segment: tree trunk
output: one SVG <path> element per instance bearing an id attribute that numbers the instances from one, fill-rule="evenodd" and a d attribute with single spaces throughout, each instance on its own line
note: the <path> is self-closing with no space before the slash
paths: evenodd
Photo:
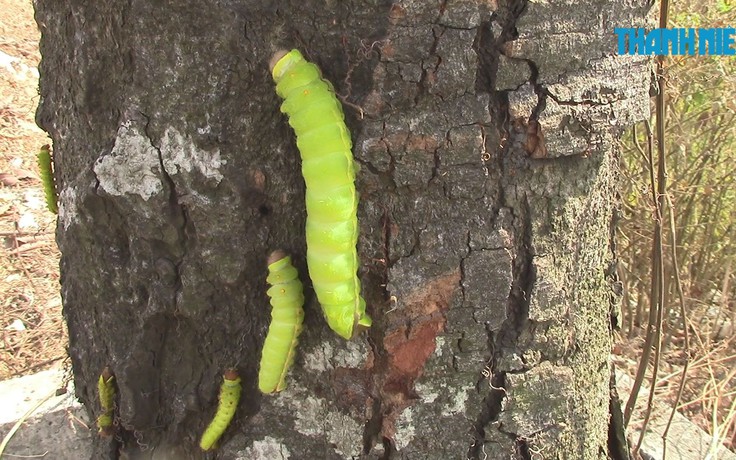
<path id="1" fill-rule="evenodd" d="M 105 365 L 116 375 L 116 437 L 98 443 L 98 458 L 199 458 L 197 439 L 212 416 L 223 369 L 236 366 L 243 381 L 243 394 L 234 420 L 222 440 L 216 458 L 520 458 L 604 459 L 608 451 L 612 282 L 615 274 L 612 235 L 617 163 L 614 140 L 623 127 L 648 115 L 649 69 L 644 57 L 615 56 L 614 26 L 637 27 L 648 7 L 621 0 L 593 2 L 455 1 L 190 1 L 36 0 L 37 18 L 42 34 L 40 125 L 52 135 L 59 201 L 58 242 L 62 252 L 62 291 L 77 393 L 93 418 L 100 414 L 96 382 Z M 349 343 L 328 330 L 308 282 L 305 327 L 287 391 L 264 397 L 257 390 L 258 361 L 270 314 L 265 291 L 266 255 L 277 247 L 291 252 L 305 281 L 304 188 L 294 136 L 281 113 L 267 64 L 277 49 L 296 47 L 318 64 L 344 100 L 358 171 L 361 277 L 373 328 Z"/>

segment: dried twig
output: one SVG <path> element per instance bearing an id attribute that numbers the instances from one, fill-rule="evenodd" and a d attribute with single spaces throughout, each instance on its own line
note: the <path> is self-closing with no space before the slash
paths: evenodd
<path id="1" fill-rule="evenodd" d="M 51 243 L 51 240 L 42 241 L 38 241 L 21 245 L 14 249 L 7 252 L 10 255 L 17 255 L 47 246 Z"/>

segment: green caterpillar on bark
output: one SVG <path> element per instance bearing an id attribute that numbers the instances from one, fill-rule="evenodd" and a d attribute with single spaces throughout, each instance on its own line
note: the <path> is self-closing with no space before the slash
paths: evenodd
<path id="1" fill-rule="evenodd" d="M 49 145 L 43 145 L 37 155 L 37 162 L 44 191 L 46 203 L 48 208 L 52 213 L 56 214 L 58 210 L 57 205 L 57 197 L 55 187 L 54 176 L 52 166 L 52 159 Z"/>
<path id="2" fill-rule="evenodd" d="M 308 270 L 315 292 L 330 327 L 340 336 L 349 339 L 373 323 L 366 312 L 366 304 L 360 293 L 360 281 L 357 276 L 359 262 L 356 248 L 358 233 L 357 210 L 358 197 L 354 184 L 356 169 L 351 150 L 352 144 L 350 134 L 344 122 L 344 113 L 330 82 L 324 80 L 318 67 L 304 59 L 297 49 L 276 52 L 269 63 L 276 86 L 276 93 L 284 100 L 280 110 L 288 115 L 290 124 L 295 132 L 302 161 L 302 171 L 306 186 L 305 198 L 307 211 L 306 232 Z"/>
<path id="3" fill-rule="evenodd" d="M 111 436 L 113 433 L 113 426 L 114 404 L 115 393 L 114 376 L 109 367 L 105 367 L 102 372 L 98 380 L 98 392 L 102 413 L 97 419 L 98 432 L 102 436 Z"/>
<path id="4" fill-rule="evenodd" d="M 298 337 L 302 329 L 304 314 L 303 308 L 304 298 L 302 284 L 298 277 L 298 272 L 291 262 L 291 258 L 282 251 L 275 251 L 269 256 L 267 281 L 271 286 L 267 291 L 272 308 L 272 320 L 263 346 L 259 374 L 259 387 L 260 391 L 267 394 L 281 391 L 286 387 L 285 380 L 287 372 L 294 360 Z"/>
<path id="5" fill-rule="evenodd" d="M 205 451 L 210 450 L 216 443 L 225 431 L 233 417 L 238 404 L 241 392 L 241 379 L 235 369 L 229 369 L 224 374 L 219 396 L 219 401 L 217 410 L 212 420 L 202 435 L 200 442 L 200 448 Z"/>

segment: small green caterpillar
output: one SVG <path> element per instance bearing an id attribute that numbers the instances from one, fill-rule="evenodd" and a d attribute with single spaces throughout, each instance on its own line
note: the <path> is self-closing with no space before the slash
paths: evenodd
<path id="1" fill-rule="evenodd" d="M 366 312 L 366 304 L 360 293 L 361 286 L 357 273 L 359 265 L 356 247 L 358 236 L 357 207 L 358 197 L 354 184 L 356 169 L 352 154 L 350 133 L 345 125 L 343 111 L 330 82 L 323 79 L 320 70 L 316 65 L 305 60 L 298 50 L 279 51 L 272 57 L 270 65 L 278 96 L 284 99 L 280 110 L 287 115 L 297 137 L 297 145 L 302 157 L 302 171 L 306 186 L 307 219 L 306 224 L 307 264 L 314 289 L 330 328 L 348 340 L 373 322 Z"/>
<path id="2" fill-rule="evenodd" d="M 115 390 L 114 381 L 114 376 L 109 368 L 105 366 L 98 380 L 98 390 L 100 405 L 102 409 L 102 413 L 97 419 L 98 432 L 102 436 L 108 436 L 112 435 L 113 429 L 112 430 L 114 407 Z"/>
<path id="3" fill-rule="evenodd" d="M 37 162 L 45 195 L 45 200 L 49 211 L 55 214 L 58 212 L 57 201 L 57 197 L 55 188 L 54 175 L 52 168 L 52 159 L 49 145 L 43 145 L 37 155 Z"/>
<path id="4" fill-rule="evenodd" d="M 239 401 L 241 392 L 241 379 L 235 369 L 229 369 L 224 374 L 219 396 L 219 402 L 217 410 L 212 420 L 202 435 L 200 442 L 200 448 L 205 451 L 210 450 L 223 434 L 233 417 Z"/>
<path id="5" fill-rule="evenodd" d="M 281 391 L 286 387 L 285 382 L 286 375 L 294 360 L 298 337 L 302 329 L 302 324 L 304 316 L 303 306 L 304 300 L 302 285 L 298 277 L 298 272 L 291 262 L 291 258 L 282 251 L 275 251 L 269 256 L 267 281 L 272 287 L 267 291 L 272 307 L 272 320 L 263 347 L 259 373 L 259 388 L 261 392 L 268 394 Z"/>

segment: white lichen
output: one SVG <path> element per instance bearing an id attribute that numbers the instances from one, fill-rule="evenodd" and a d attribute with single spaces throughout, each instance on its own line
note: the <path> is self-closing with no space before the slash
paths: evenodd
<path id="1" fill-rule="evenodd" d="M 403 410 L 396 420 L 395 429 L 394 442 L 398 450 L 400 451 L 407 447 L 413 440 L 415 436 L 415 428 L 413 424 L 412 410 L 410 407 Z"/>
<path id="2" fill-rule="evenodd" d="M 535 270 L 536 280 L 530 295 L 528 316 L 531 321 L 543 322 L 557 320 L 565 316 L 567 307 L 566 296 L 566 272 L 556 261 L 554 256 L 540 256 L 534 256 L 533 263 Z"/>
<path id="3" fill-rule="evenodd" d="M 321 398 L 317 398 L 313 396 L 307 396 L 302 398 L 299 406 L 296 412 L 295 429 L 300 433 L 305 435 L 314 437 L 322 435 L 324 431 L 324 424 L 327 417 L 327 412 L 325 403 Z"/>
<path id="4" fill-rule="evenodd" d="M 236 460 L 288 460 L 291 456 L 290 452 L 284 444 L 279 440 L 270 436 L 266 436 L 263 440 L 255 440 L 252 445 L 245 449 L 237 453 Z"/>
<path id="5" fill-rule="evenodd" d="M 182 134 L 173 127 L 168 127 L 165 132 L 161 142 L 160 149 L 164 167 L 167 173 L 172 176 L 183 172 L 190 173 L 195 169 L 206 178 L 213 179 L 218 183 L 224 178 L 218 169 L 227 162 L 221 158 L 219 148 L 212 151 L 207 151 L 197 148 L 192 139 Z"/>
<path id="6" fill-rule="evenodd" d="M 358 368 L 363 366 L 368 351 L 366 341 L 356 340 L 343 343 L 337 350 L 329 343 L 325 342 L 304 353 L 304 361 L 306 369 L 313 372 L 323 372 L 337 367 L 354 368 Z"/>
<path id="7" fill-rule="evenodd" d="M 467 407 L 467 403 L 469 396 L 469 392 L 474 389 L 474 385 L 466 385 L 458 389 L 451 391 L 449 397 L 449 403 L 443 405 L 441 412 L 442 416 L 454 416 L 460 413 L 464 413 Z"/>
<path id="8" fill-rule="evenodd" d="M 442 356 L 444 352 L 444 346 L 446 342 L 445 338 L 439 335 L 435 337 L 435 346 L 434 355 L 438 357 Z"/>
<path id="9" fill-rule="evenodd" d="M 466 407 L 469 396 L 469 392 L 473 390 L 474 386 L 470 384 L 465 385 L 460 388 L 442 386 L 438 388 L 436 386 L 427 384 L 418 381 L 415 385 L 415 391 L 421 400 L 422 404 L 427 404 L 440 405 L 440 411 L 441 415 L 450 417 L 466 411 Z"/>
<path id="10" fill-rule="evenodd" d="M 344 346 L 337 349 L 332 362 L 335 367 L 358 368 L 363 366 L 366 356 L 368 352 L 366 340 L 352 340 L 344 343 Z"/>
<path id="11" fill-rule="evenodd" d="M 282 392 L 278 401 L 274 401 L 275 405 L 289 408 L 295 412 L 294 429 L 305 436 L 320 438 L 325 438 L 334 448 L 337 453 L 347 458 L 360 455 L 362 448 L 362 437 L 363 429 L 362 425 L 349 416 L 337 411 L 333 410 L 326 400 L 309 394 L 295 383 Z"/>
<path id="12" fill-rule="evenodd" d="M 423 403 L 427 403 L 429 404 L 434 403 L 439 396 L 439 393 L 433 391 L 433 387 L 431 385 L 427 385 L 420 382 L 415 383 L 415 390 L 417 394 Z"/>
<path id="13" fill-rule="evenodd" d="M 304 366 L 308 371 L 315 372 L 323 372 L 328 370 L 331 366 L 329 360 L 333 353 L 331 345 L 327 342 L 323 342 L 303 354 Z"/>
<path id="14" fill-rule="evenodd" d="M 77 202 L 79 194 L 75 187 L 71 186 L 63 189 L 60 193 L 58 199 L 58 219 L 66 232 L 70 226 L 78 220 L 78 215 Z"/>
<path id="15" fill-rule="evenodd" d="M 99 158 L 94 165 L 93 169 L 101 189 L 113 196 L 122 196 L 126 194 L 140 195 L 146 201 L 163 190 L 160 165 L 158 153 L 142 130 L 130 122 L 126 122 L 119 127 L 114 145 L 110 153 Z"/>
<path id="16" fill-rule="evenodd" d="M 363 430 L 361 425 L 356 422 L 353 418 L 339 412 L 332 411 L 328 413 L 325 423 L 326 433 L 329 443 L 333 445 L 337 453 L 346 458 L 356 458 L 360 455 L 362 448 L 362 442 Z"/>

